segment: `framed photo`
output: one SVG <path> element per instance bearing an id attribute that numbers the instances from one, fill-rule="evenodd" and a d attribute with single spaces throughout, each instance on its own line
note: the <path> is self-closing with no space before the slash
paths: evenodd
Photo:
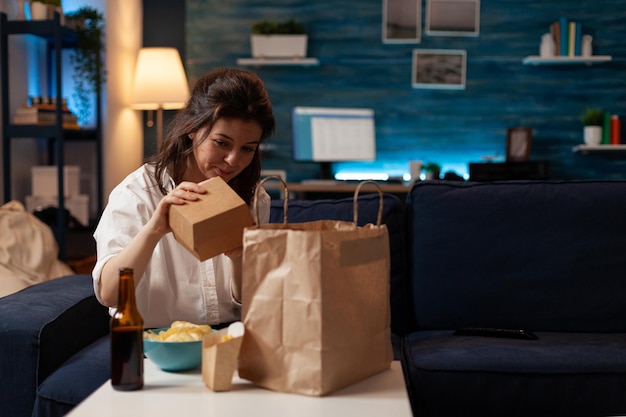
<path id="1" fill-rule="evenodd" d="M 512 127 L 507 129 L 506 161 L 509 162 L 522 162 L 530 160 L 530 156 L 532 137 L 532 128 L 528 127 Z"/>
<path id="2" fill-rule="evenodd" d="M 480 0 L 427 0 L 426 9 L 426 27 L 425 31 L 427 35 L 446 36 L 479 36 L 480 6 Z"/>
<path id="3" fill-rule="evenodd" d="M 464 89 L 466 82 L 466 50 L 457 50 L 413 49 L 412 76 L 412 88 L 435 89 Z"/>
<path id="4" fill-rule="evenodd" d="M 383 0 L 382 5 L 382 39 L 384 43 L 421 43 L 421 0 Z"/>

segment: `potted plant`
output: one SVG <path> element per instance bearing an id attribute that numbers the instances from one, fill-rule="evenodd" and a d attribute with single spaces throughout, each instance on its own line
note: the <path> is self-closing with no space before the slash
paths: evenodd
<path id="1" fill-rule="evenodd" d="M 441 168 L 440 165 L 434 162 L 428 162 L 424 165 L 423 169 L 425 173 L 425 178 L 428 180 L 436 179 L 440 179 Z"/>
<path id="2" fill-rule="evenodd" d="M 580 116 L 584 126 L 584 142 L 588 145 L 597 145 L 601 144 L 602 138 L 602 127 L 604 123 L 604 119 L 605 115 L 603 111 L 597 108 L 589 108 Z"/>
<path id="3" fill-rule="evenodd" d="M 307 47 L 308 37 L 305 27 L 298 21 L 294 19 L 290 19 L 282 22 L 276 22 L 265 20 L 258 21 L 252 25 L 251 46 L 252 52 L 252 56 L 256 58 L 303 58 L 307 56 Z"/>
<path id="4" fill-rule="evenodd" d="M 78 36 L 77 46 L 70 58 L 70 62 L 73 66 L 74 95 L 77 105 L 79 121 L 84 122 L 90 115 L 92 93 L 99 97 L 100 87 L 106 80 L 105 68 L 103 61 L 103 53 L 105 49 L 104 40 L 104 17 L 98 10 L 85 5 L 67 16 Z"/>

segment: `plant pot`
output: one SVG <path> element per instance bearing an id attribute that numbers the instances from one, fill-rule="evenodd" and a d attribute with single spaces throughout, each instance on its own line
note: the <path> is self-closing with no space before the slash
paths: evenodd
<path id="1" fill-rule="evenodd" d="M 256 58 L 303 58 L 307 56 L 307 47 L 308 35 L 251 35 L 251 44 L 252 56 Z"/>
<path id="2" fill-rule="evenodd" d="M 595 146 L 596 145 L 600 145 L 602 140 L 602 126 L 584 126 L 584 144 Z"/>

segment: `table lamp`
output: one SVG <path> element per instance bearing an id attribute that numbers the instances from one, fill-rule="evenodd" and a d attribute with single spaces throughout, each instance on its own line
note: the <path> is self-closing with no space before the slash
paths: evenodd
<path id="1" fill-rule="evenodd" d="M 139 50 L 134 76 L 131 99 L 131 108 L 141 110 L 157 110 L 157 149 L 160 149 L 163 133 L 163 109 L 179 109 L 184 107 L 189 97 L 189 87 L 179 52 L 176 48 L 164 47 L 146 47 Z M 152 113 L 149 112 L 148 126 L 152 126 Z"/>

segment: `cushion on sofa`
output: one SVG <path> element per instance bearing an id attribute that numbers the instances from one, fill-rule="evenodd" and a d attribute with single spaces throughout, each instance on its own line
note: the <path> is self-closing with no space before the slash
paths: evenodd
<path id="1" fill-rule="evenodd" d="M 72 275 L 34 285 L 18 292 L 2 298 L 0 304 L 0 352 L 0 404 L 11 404 L 9 412 L 12 417 L 31 417 L 37 386 L 55 369 L 75 353 L 96 339 L 108 333 L 108 310 L 97 302 L 93 293 L 93 281 L 89 275 Z"/>
<path id="2" fill-rule="evenodd" d="M 510 416 L 605 416 L 626 413 L 626 342 L 623 334 L 537 333 L 538 340 L 523 340 L 468 336 L 454 336 L 451 331 L 425 331 L 412 333 L 404 342 L 403 349 L 405 371 L 411 376 L 407 379 L 414 415 L 433 416 L 493 415 Z"/>
<path id="3" fill-rule="evenodd" d="M 407 292 L 405 275 L 407 270 L 405 209 L 402 201 L 394 195 L 384 193 L 383 203 L 382 223 L 386 225 L 388 229 L 390 248 L 390 281 L 391 331 L 397 335 L 404 335 L 406 328 L 406 296 Z M 288 215 L 288 223 L 294 223 L 307 222 L 326 219 L 331 220 L 353 221 L 353 198 L 345 198 L 329 200 L 289 200 Z M 369 223 L 376 223 L 380 202 L 379 194 L 363 194 L 358 197 L 358 225 L 362 226 Z M 272 200 L 270 216 L 270 223 L 283 223 L 283 200 Z"/>
<path id="4" fill-rule="evenodd" d="M 410 275 L 413 310 L 411 315 L 419 321 L 412 325 L 413 329 L 454 329 L 464 327 L 485 327 L 524 328 L 533 331 L 604 332 L 626 332 L 626 304 L 624 300 L 624 274 L 626 270 L 626 197 L 626 182 L 602 181 L 529 181 L 510 183 L 425 182 L 416 184 L 407 197 L 412 239 L 411 255 L 413 260 Z"/>
<path id="5" fill-rule="evenodd" d="M 96 390 L 110 378 L 110 341 L 108 335 L 99 339 L 73 356 L 57 370 L 53 373 L 39 386 L 32 417 L 60 417 L 66 415 L 70 410 Z"/>

